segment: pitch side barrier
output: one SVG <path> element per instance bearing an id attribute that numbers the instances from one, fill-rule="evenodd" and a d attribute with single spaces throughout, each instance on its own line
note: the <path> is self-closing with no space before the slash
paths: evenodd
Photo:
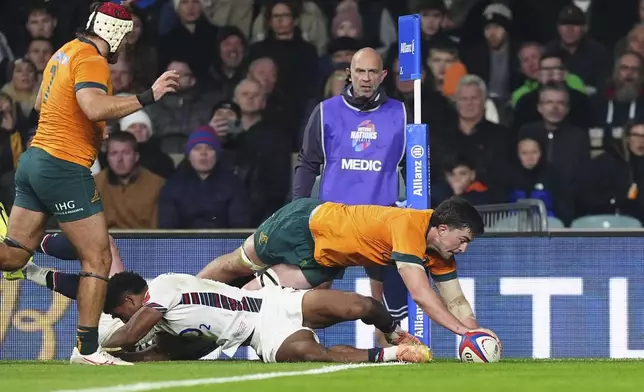
<path id="1" fill-rule="evenodd" d="M 566 358 L 570 357 L 625 358 L 644 358 L 644 264 L 644 230 L 628 231 L 623 230 L 595 231 L 551 230 L 547 232 L 523 233 L 489 233 L 473 241 L 466 253 L 457 257 L 461 284 L 481 324 L 494 330 L 504 342 L 504 357 Z M 0 279 L 0 359 L 67 359 L 75 342 L 76 306 L 74 302 L 30 282 L 8 282 Z M 214 257 L 235 250 L 252 231 L 115 231 L 113 233 L 127 268 L 138 272 L 149 279 L 166 272 L 195 274 Z M 359 322 L 342 324 L 320 332 L 320 338 L 326 345 L 347 344 L 365 348 L 373 346 L 373 329 Z M 456 358 L 458 338 L 437 325 L 431 327 L 432 348 L 438 357 Z M 334 282 L 334 288 L 369 294 L 369 282 L 362 268 L 349 268 L 343 280 Z M 60 261 L 38 254 L 34 261 L 43 266 L 76 273 L 79 268 L 78 262 Z M 236 358 L 256 358 L 247 349 L 241 349 Z"/>

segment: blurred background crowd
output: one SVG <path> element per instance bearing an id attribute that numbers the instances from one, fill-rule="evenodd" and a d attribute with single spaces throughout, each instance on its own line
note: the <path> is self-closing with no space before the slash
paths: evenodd
<path id="1" fill-rule="evenodd" d="M 179 91 L 143 110 L 108 124 L 111 133 L 93 168 L 111 229 L 177 229 L 252 228 L 292 198 L 293 176 L 310 114 L 320 101 L 345 93 L 348 67 L 355 51 L 370 46 L 379 52 L 388 74 L 380 87 L 381 93 L 406 104 L 409 121 L 413 112 L 413 84 L 398 79 L 397 18 L 401 15 L 418 12 L 422 18 L 422 122 L 430 126 L 433 205 L 456 193 L 476 204 L 506 203 L 525 198 L 543 199 L 549 214 L 569 225 L 577 216 L 620 213 L 644 220 L 644 141 L 644 0 L 505 0 L 128 0 L 134 11 L 134 29 L 117 64 L 110 65 L 114 94 L 142 93 L 164 70 L 174 70 L 181 75 Z M 13 172 L 37 125 L 34 102 L 47 61 L 87 20 L 90 0 L 19 0 L 0 3 L 0 201 L 10 206 L 14 197 Z"/>

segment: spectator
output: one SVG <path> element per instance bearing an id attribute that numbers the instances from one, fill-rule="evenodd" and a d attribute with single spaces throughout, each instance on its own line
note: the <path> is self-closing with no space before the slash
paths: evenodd
<path id="1" fill-rule="evenodd" d="M 10 65 L 15 59 L 13 52 L 4 34 L 0 31 L 0 86 L 3 86 L 6 82 L 6 76 L 8 73 L 7 71 Z"/>
<path id="2" fill-rule="evenodd" d="M 587 87 L 587 94 L 592 95 L 603 90 L 605 79 L 609 77 L 611 66 L 611 57 L 608 51 L 598 42 L 586 34 L 587 28 L 586 16 L 580 8 L 574 5 L 568 5 L 561 10 L 558 21 L 558 27 L 559 38 L 550 43 L 546 50 L 550 52 L 561 50 L 565 66 L 571 72 L 581 77 Z"/>
<path id="3" fill-rule="evenodd" d="M 180 24 L 172 29 L 166 34 L 160 37 L 158 48 L 159 64 L 159 69 L 166 69 L 173 60 L 181 59 L 186 62 L 194 75 L 198 78 L 206 77 L 208 68 L 216 59 L 216 47 L 212 44 L 217 42 L 217 28 L 209 23 L 203 15 L 201 0 L 172 0 L 175 10 L 180 18 Z"/>
<path id="4" fill-rule="evenodd" d="M 22 117 L 17 114 L 18 110 L 12 98 L 7 93 L 0 93 L 0 144 L 1 148 L 0 153 L 0 176 L 8 172 L 12 172 L 17 166 L 18 159 L 20 155 L 26 147 L 27 135 L 27 131 L 24 127 L 24 123 L 21 122 Z"/>
<path id="5" fill-rule="evenodd" d="M 531 92 L 524 94 L 518 101 L 515 108 L 514 121 L 513 127 L 517 130 L 527 123 L 536 122 L 541 120 L 541 116 L 538 111 L 538 107 L 540 88 L 546 85 L 556 84 L 564 87 L 567 91 L 569 99 L 568 104 L 569 110 L 566 110 L 568 123 L 582 129 L 587 129 L 594 124 L 594 117 L 588 113 L 592 113 L 592 106 L 589 97 L 585 94 L 569 87 L 566 82 L 568 73 L 561 57 L 558 53 L 550 53 L 546 52 L 541 58 L 539 65 L 540 66 L 539 77 L 539 88 Z"/>
<path id="6" fill-rule="evenodd" d="M 561 177 L 561 184 L 566 189 L 576 189 L 578 179 L 581 171 L 587 169 L 590 158 L 590 149 L 588 133 L 570 124 L 565 121 L 569 108 L 568 90 L 560 85 L 551 85 L 540 88 L 538 110 L 542 117 L 541 121 L 525 125 L 519 131 L 518 139 L 530 138 L 538 141 L 545 152 L 546 161 Z M 575 216 L 575 211 L 567 211 L 566 216 Z"/>
<path id="7" fill-rule="evenodd" d="M 135 137 L 129 132 L 115 132 L 107 139 L 107 157 L 108 167 L 95 176 L 96 186 L 101 196 L 107 222 L 109 228 L 130 229 L 157 229 L 157 212 L 159 195 L 165 180 L 140 166 L 139 161 L 138 145 Z"/>
<path id="8" fill-rule="evenodd" d="M 131 63 L 126 56 L 119 56 L 116 63 L 109 65 L 111 76 L 113 94 L 136 94 L 145 91 L 147 88 L 136 83 L 134 77 L 134 71 Z"/>
<path id="9" fill-rule="evenodd" d="M 518 159 L 509 178 L 509 187 L 510 191 L 509 202 L 515 202 L 523 198 L 538 199 L 544 202 L 548 215 L 558 218 L 568 224 L 572 221 L 574 210 L 574 193 L 562 180 L 560 173 L 548 163 L 542 147 L 538 141 L 525 136 L 519 142 L 517 146 Z"/>
<path id="10" fill-rule="evenodd" d="M 476 169 L 478 179 L 488 186 L 490 200 L 505 201 L 505 177 L 510 161 L 511 144 L 513 139 L 510 135 L 509 129 L 501 125 L 492 123 L 485 118 L 485 108 L 486 86 L 482 79 L 475 75 L 467 75 L 460 80 L 455 96 L 456 106 L 458 114 L 458 123 L 445 131 L 430 134 L 434 141 L 432 145 L 432 169 L 442 172 L 449 172 L 448 166 L 454 156 L 465 156 L 474 160 L 473 164 Z"/>
<path id="11" fill-rule="evenodd" d="M 132 81 L 135 86 L 141 86 L 148 88 L 152 85 L 159 74 L 157 47 L 149 44 L 143 39 L 145 28 L 142 20 L 135 7 L 132 15 L 133 29 L 127 36 L 123 51 L 119 57 L 119 60 L 124 60 L 129 66 L 132 77 Z"/>
<path id="12" fill-rule="evenodd" d="M 579 193 L 579 206 L 583 215 L 598 214 L 621 214 L 630 215 L 640 220 L 644 220 L 644 195 L 642 191 L 644 187 L 644 122 L 637 120 L 626 125 L 622 145 L 614 144 L 608 147 L 604 153 L 593 159 L 583 172 Z"/>
<path id="13" fill-rule="evenodd" d="M 241 109 L 237 103 L 228 100 L 218 102 L 213 109 L 211 118 L 209 125 L 214 131 L 218 138 L 224 150 L 226 150 L 228 142 L 244 131 L 241 125 Z M 223 151 L 222 154 L 226 152 L 227 151 Z"/>
<path id="14" fill-rule="evenodd" d="M 426 83 L 428 83 L 427 88 L 432 91 L 442 92 L 445 79 L 445 73 L 449 65 L 458 62 L 458 52 L 455 46 L 449 44 L 441 45 L 438 44 L 431 47 L 428 53 L 425 66 L 429 69 L 430 73 Z"/>
<path id="15" fill-rule="evenodd" d="M 14 103 L 18 105 L 18 111 L 17 115 L 21 117 L 25 120 L 25 128 L 31 129 L 37 125 L 37 114 L 34 109 L 34 107 L 38 91 L 36 66 L 31 61 L 22 59 L 14 60 L 11 81 L 2 88 L 1 92 L 5 93 L 13 99 Z"/>
<path id="16" fill-rule="evenodd" d="M 444 166 L 445 183 L 441 183 L 432 189 L 432 204 L 436 205 L 452 196 L 458 196 L 464 198 L 473 205 L 481 205 L 490 203 L 487 186 L 477 179 L 476 166 L 473 160 L 469 157 L 458 155 Z"/>
<path id="17" fill-rule="evenodd" d="M 276 62 L 278 73 L 277 80 L 279 90 L 283 92 L 286 99 L 287 112 L 292 116 L 292 121 L 285 125 L 289 127 L 287 130 L 290 136 L 289 147 L 293 151 L 297 150 L 298 131 L 297 126 L 301 123 L 307 100 L 314 95 L 317 80 L 313 79 L 316 75 L 317 55 L 315 47 L 302 38 L 300 29 L 296 27 L 295 22 L 299 16 L 300 9 L 292 2 L 286 1 L 271 2 L 272 6 L 266 8 L 265 19 L 270 22 L 270 31 L 266 39 L 250 46 L 250 61 L 263 57 L 270 57 Z"/>
<path id="18" fill-rule="evenodd" d="M 23 55 L 27 53 L 29 43 L 36 38 L 41 38 L 49 40 L 53 43 L 54 48 L 58 48 L 62 42 L 54 35 L 57 24 L 57 19 L 46 6 L 38 5 L 30 10 L 27 18 L 25 34 L 18 40 L 16 40 L 14 47 L 14 52 Z"/>
<path id="19" fill-rule="evenodd" d="M 347 6 L 349 7 L 344 7 L 336 13 L 331 23 L 331 38 L 336 39 L 346 37 L 360 41 L 363 37 L 363 21 L 358 11 L 357 6 Z M 345 4 L 351 4 L 350 2 Z"/>
<path id="20" fill-rule="evenodd" d="M 422 44 L 423 51 L 427 48 L 431 47 L 434 42 L 449 41 L 458 44 L 459 39 L 448 32 L 442 27 L 448 11 L 444 0 L 418 0 L 415 5 L 412 12 L 420 14 L 421 18 L 421 26 L 423 39 Z M 389 53 L 391 56 L 391 48 Z"/>
<path id="21" fill-rule="evenodd" d="M 520 66 L 520 71 L 524 79 L 524 83 L 512 93 L 512 106 L 515 107 L 519 99 L 528 93 L 539 89 L 540 69 L 540 62 L 544 53 L 543 46 L 535 42 L 528 42 L 523 44 L 518 54 Z M 575 75 L 568 72 L 564 73 L 563 80 L 569 88 L 580 92 L 586 95 L 586 87 L 582 79 Z"/>
<path id="22" fill-rule="evenodd" d="M 161 193 L 159 213 L 159 227 L 165 229 L 215 229 L 246 228 L 250 226 L 250 212 L 248 198 L 243 186 L 234 174 L 219 164 L 218 159 L 221 147 L 217 137 L 211 128 L 206 126 L 198 128 L 190 135 L 186 147 L 186 157 L 173 175 L 166 183 Z"/>
<path id="23" fill-rule="evenodd" d="M 191 130 L 209 122 L 212 106 L 221 99 L 221 94 L 204 90 L 203 85 L 197 83 L 197 79 L 188 64 L 182 61 L 172 61 L 168 66 L 167 70 L 174 70 L 180 75 L 179 86 L 176 93 L 166 95 L 163 100 L 154 105 L 145 108 L 152 121 L 154 132 L 161 137 L 172 134 L 182 134 L 186 136 L 190 134 Z"/>
<path id="24" fill-rule="evenodd" d="M 327 29 L 327 22 L 325 17 L 316 3 L 312 1 L 304 0 L 290 0 L 282 1 L 270 0 L 265 2 L 265 6 L 261 8 L 260 13 L 255 20 L 252 27 L 252 43 L 261 42 L 271 35 L 269 26 L 274 22 L 271 19 L 266 17 L 272 7 L 279 3 L 286 4 L 296 10 L 295 16 L 296 22 L 300 29 L 302 38 L 306 41 L 311 43 L 316 49 L 316 53 L 321 55 L 326 47 L 329 37 Z M 284 19 L 289 19 L 288 13 L 281 12 Z"/>
<path id="25" fill-rule="evenodd" d="M 512 13 L 505 5 L 496 3 L 488 6 L 483 13 L 485 20 L 484 28 L 485 44 L 464 50 L 462 56 L 462 60 L 469 73 L 477 75 L 482 78 L 488 87 L 489 96 L 502 104 L 509 101 L 511 92 L 520 85 L 518 72 L 519 68 L 516 55 L 517 51 L 516 44 L 512 39 L 510 35 L 512 20 Z"/>
<path id="26" fill-rule="evenodd" d="M 603 92 L 594 112 L 596 116 L 595 128 L 590 130 L 591 146 L 594 150 L 601 150 L 616 142 L 621 145 L 623 138 L 623 128 L 628 122 L 638 118 L 644 118 L 644 104 L 643 89 L 644 75 L 643 71 L 644 61 L 640 55 L 634 52 L 627 51 L 618 57 L 614 66 L 612 81 L 607 91 Z"/>
<path id="27" fill-rule="evenodd" d="M 253 14 L 253 0 L 215 0 L 204 2 L 202 5 L 204 14 L 213 25 L 220 28 L 228 26 L 236 28 L 242 33 L 245 38 L 250 36 L 250 32 Z"/>
<path id="28" fill-rule="evenodd" d="M 354 54 L 364 46 L 358 41 L 349 37 L 342 37 L 331 40 L 327 48 L 327 54 L 319 59 L 318 64 L 318 72 L 320 84 L 319 91 L 316 91 L 314 105 L 319 104 L 320 93 L 324 92 L 326 82 L 336 72 L 338 64 L 349 64 Z M 397 56 L 397 49 L 394 50 Z M 304 119 L 308 119 L 307 115 Z M 306 112 L 309 114 L 310 110 Z"/>
<path id="29" fill-rule="evenodd" d="M 289 148 L 290 144 L 284 132 L 275 128 L 273 124 L 264 118 L 264 112 L 266 105 L 266 98 L 259 83 L 251 79 L 243 79 L 235 89 L 234 100 L 241 108 L 241 127 L 243 131 L 234 136 L 229 134 L 226 145 L 237 174 L 242 180 L 248 192 L 251 203 L 251 225 L 258 225 L 265 219 L 284 205 L 288 191 L 290 180 L 291 162 Z"/>
<path id="30" fill-rule="evenodd" d="M 153 173 L 165 179 L 167 179 L 174 171 L 174 161 L 166 154 L 161 150 L 158 138 L 154 138 L 152 123 L 148 114 L 143 110 L 139 110 L 119 120 L 119 127 L 121 131 L 129 132 L 136 137 L 139 156 L 139 164 Z"/>
<path id="31" fill-rule="evenodd" d="M 221 91 L 224 99 L 232 99 L 233 93 L 235 87 L 243 77 L 245 72 L 245 65 L 246 40 L 242 32 L 235 27 L 227 27 L 220 28 L 217 49 L 217 59 L 209 68 L 209 76 L 213 84 L 214 89 Z"/>
<path id="32" fill-rule="evenodd" d="M 334 15 L 356 8 L 363 22 L 363 28 L 362 41 L 366 47 L 375 48 L 383 58 L 387 57 L 389 48 L 397 43 L 397 29 L 391 14 L 383 2 L 379 1 L 365 0 L 338 0 Z"/>
<path id="33" fill-rule="evenodd" d="M 37 86 L 42 82 L 42 74 L 49 60 L 54 52 L 52 44 L 48 39 L 42 38 L 35 38 L 29 43 L 25 57 L 25 58 L 31 61 L 35 66 L 37 71 Z"/>
<path id="34" fill-rule="evenodd" d="M 625 47 L 623 48 L 615 49 L 620 51 L 616 53 L 616 58 L 620 54 L 626 50 L 632 51 L 639 54 L 640 56 L 644 56 L 644 22 L 637 25 L 631 29 L 629 33 L 625 39 Z"/>

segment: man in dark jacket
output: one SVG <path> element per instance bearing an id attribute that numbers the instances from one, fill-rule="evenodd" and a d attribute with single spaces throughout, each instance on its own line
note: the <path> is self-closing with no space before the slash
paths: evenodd
<path id="1" fill-rule="evenodd" d="M 223 166 L 217 164 L 217 157 L 221 147 L 217 137 L 211 127 L 200 127 L 191 134 L 186 145 L 186 157 L 172 177 L 166 181 L 160 195 L 158 227 L 165 229 L 213 229 L 250 228 L 250 211 L 248 197 L 240 180 Z"/>
<path id="2" fill-rule="evenodd" d="M 538 108 L 543 120 L 528 124 L 522 127 L 519 132 L 519 139 L 528 138 L 538 141 L 543 147 L 546 160 L 561 177 L 562 184 L 569 189 L 576 189 L 581 171 L 587 169 L 590 159 L 590 147 L 588 133 L 564 121 L 569 110 L 568 95 L 567 89 L 559 85 L 541 87 Z M 567 212 L 567 217 L 573 216 L 573 212 Z"/>

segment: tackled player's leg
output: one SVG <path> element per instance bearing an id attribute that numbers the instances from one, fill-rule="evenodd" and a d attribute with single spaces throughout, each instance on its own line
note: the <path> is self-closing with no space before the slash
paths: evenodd
<path id="1" fill-rule="evenodd" d="M 263 288 L 264 294 L 260 312 L 259 322 L 251 341 L 251 345 L 265 362 L 306 362 L 311 361 L 334 362 L 379 362 L 388 361 L 429 362 L 432 357 L 431 351 L 411 335 L 397 327 L 382 305 L 373 299 L 358 294 L 331 290 L 307 290 L 303 291 L 277 287 Z M 337 346 L 326 348 L 320 344 L 313 329 L 327 327 L 345 321 L 361 320 L 382 330 L 396 346 L 387 348 L 359 349 L 348 346 Z"/>

